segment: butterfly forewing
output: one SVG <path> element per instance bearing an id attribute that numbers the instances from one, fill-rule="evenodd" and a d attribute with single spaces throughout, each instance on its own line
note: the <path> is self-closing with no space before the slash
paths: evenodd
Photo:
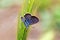
<path id="1" fill-rule="evenodd" d="M 31 24 L 34 24 L 40 21 L 39 20 L 37 17 L 33 16 L 31 16 L 31 22 L 32 20 Z"/>

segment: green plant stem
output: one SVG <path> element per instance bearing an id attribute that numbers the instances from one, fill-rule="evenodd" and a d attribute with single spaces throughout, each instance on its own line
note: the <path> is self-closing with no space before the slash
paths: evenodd
<path id="1" fill-rule="evenodd" d="M 22 40 L 26 40 L 27 36 L 27 29 L 25 28 L 23 35 L 23 36 Z"/>

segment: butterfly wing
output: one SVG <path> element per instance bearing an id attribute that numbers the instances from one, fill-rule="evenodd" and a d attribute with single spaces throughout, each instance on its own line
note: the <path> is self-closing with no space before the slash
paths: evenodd
<path id="1" fill-rule="evenodd" d="M 29 24 L 30 26 L 31 22 L 31 14 L 28 13 L 24 15 L 24 16 L 26 20 Z"/>
<path id="2" fill-rule="evenodd" d="M 29 24 L 30 25 L 34 24 L 40 21 L 39 20 L 37 17 L 33 16 L 30 17 L 32 18 L 28 18 L 26 19 Z"/>
<path id="3" fill-rule="evenodd" d="M 31 16 L 31 21 L 30 25 L 34 24 L 40 21 L 39 20 L 36 16 L 35 18 L 35 16 Z"/>
<path id="4" fill-rule="evenodd" d="M 29 25 L 31 25 L 36 23 L 40 20 L 36 17 L 34 16 L 31 16 L 31 14 L 25 14 L 24 16 L 27 21 L 28 21 Z"/>

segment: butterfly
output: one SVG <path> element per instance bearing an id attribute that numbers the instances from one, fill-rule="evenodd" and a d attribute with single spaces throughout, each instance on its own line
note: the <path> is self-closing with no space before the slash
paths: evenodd
<path id="1" fill-rule="evenodd" d="M 39 20 L 36 16 L 32 16 L 32 15 L 28 13 L 23 16 L 25 17 L 21 17 L 21 19 L 24 23 L 27 29 L 28 28 L 30 24 L 31 25 L 38 23 L 36 22 L 39 22 Z"/>

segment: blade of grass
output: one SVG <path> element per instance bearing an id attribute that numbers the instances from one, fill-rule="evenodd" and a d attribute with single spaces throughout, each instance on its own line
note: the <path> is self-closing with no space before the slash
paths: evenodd
<path id="1" fill-rule="evenodd" d="M 18 19 L 18 26 L 17 31 L 18 29 L 17 34 L 17 40 L 26 40 L 27 32 L 23 32 L 25 31 L 23 30 L 27 31 L 25 29 L 25 26 L 23 22 L 21 21 L 20 16 L 25 16 L 23 15 L 27 13 L 25 12 L 27 12 L 31 13 L 32 7 L 34 0 L 25 0 L 24 3 L 23 7 L 22 5 L 22 10 L 20 14 L 19 12 Z M 24 37 L 23 38 L 23 36 L 24 36 Z"/>

